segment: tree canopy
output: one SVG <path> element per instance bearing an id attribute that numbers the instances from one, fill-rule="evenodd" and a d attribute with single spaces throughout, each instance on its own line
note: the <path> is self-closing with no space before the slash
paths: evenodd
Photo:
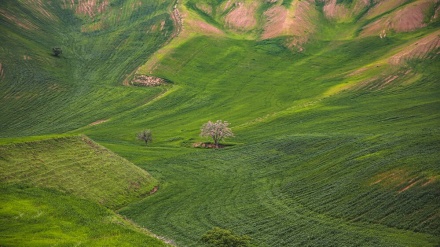
<path id="1" fill-rule="evenodd" d="M 211 137 L 213 140 L 216 148 L 220 147 L 219 146 L 219 142 L 224 139 L 229 137 L 233 137 L 234 135 L 232 131 L 229 127 L 228 128 L 229 124 L 227 121 L 217 120 L 218 121 L 214 122 L 209 121 L 202 126 L 200 135 L 206 137 Z"/>
<path id="2" fill-rule="evenodd" d="M 152 141 L 153 140 L 152 135 L 152 134 L 151 130 L 147 129 L 148 130 L 145 130 L 137 134 L 137 139 L 140 140 L 145 141 L 145 144 L 148 145 L 148 143 Z"/>
<path id="3" fill-rule="evenodd" d="M 58 56 L 62 54 L 62 49 L 58 47 L 54 47 L 56 48 L 52 48 L 53 55 L 58 57 Z"/>

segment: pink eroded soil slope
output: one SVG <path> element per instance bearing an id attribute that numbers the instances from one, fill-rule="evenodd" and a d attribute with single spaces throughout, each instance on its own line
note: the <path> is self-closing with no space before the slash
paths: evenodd
<path id="1" fill-rule="evenodd" d="M 352 17 L 360 13 L 362 10 L 370 5 L 370 1 L 368 0 L 356 0 L 354 1 L 354 5 L 350 7 L 350 8 L 343 4 L 337 4 L 337 0 L 327 0 L 323 9 L 324 11 L 325 16 L 330 19 L 342 20 L 348 18 Z"/>
<path id="2" fill-rule="evenodd" d="M 402 32 L 406 32 L 413 31 L 426 26 L 427 24 L 425 21 L 427 17 L 426 15 L 430 7 L 440 0 L 420 0 L 406 5 L 391 13 L 364 27 L 363 31 L 361 32 L 361 36 L 365 36 L 378 35 L 385 33 L 389 31 Z"/>
<path id="3" fill-rule="evenodd" d="M 440 48 L 440 31 L 437 31 L 422 38 L 411 44 L 407 46 L 401 51 L 394 55 L 389 59 L 389 63 L 395 65 L 401 64 L 406 61 L 413 59 L 421 59 L 425 58 L 432 52 Z"/>
<path id="4" fill-rule="evenodd" d="M 241 31 L 248 31 L 252 29 L 256 26 L 257 22 L 256 17 L 256 12 L 258 5 L 258 3 L 254 2 L 248 3 L 244 3 L 238 2 L 236 7 L 227 15 L 225 21 L 228 27 L 234 29 Z"/>
<path id="5" fill-rule="evenodd" d="M 88 15 L 89 17 L 93 17 L 97 14 L 99 13 L 103 13 L 109 5 L 109 1 L 107 0 L 63 0 L 63 4 L 64 8 L 67 8 L 74 9 L 76 14 L 81 15 Z"/>
<path id="6" fill-rule="evenodd" d="M 293 2 L 291 8 L 287 9 L 283 6 L 279 5 L 274 6 L 264 12 L 265 24 L 261 38 L 266 39 L 272 38 L 283 35 L 294 36 L 289 42 L 288 46 L 296 46 L 298 47 L 308 41 L 311 34 L 313 34 L 316 30 L 313 20 L 317 15 L 313 0 L 305 0 L 301 1 L 297 1 Z"/>

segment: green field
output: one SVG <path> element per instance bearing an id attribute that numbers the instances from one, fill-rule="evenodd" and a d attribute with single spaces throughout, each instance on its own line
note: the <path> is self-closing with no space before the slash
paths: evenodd
<path id="1" fill-rule="evenodd" d="M 78 197 L 94 201 L 111 208 L 115 208 L 134 200 L 138 197 L 149 193 L 158 183 L 148 173 L 122 158 L 85 137 L 70 137 L 43 141 L 4 145 L 0 147 L 1 164 L 4 169 L 0 173 L 1 181 L 8 184 L 19 184 L 56 189 L 72 194 Z M 78 176 L 69 176 L 73 174 Z"/>
<path id="2" fill-rule="evenodd" d="M 148 232 L 132 224 L 122 217 L 96 203 L 74 197 L 52 190 L 22 186 L 3 186 L 0 188 L 2 195 L 0 202 L 1 242 L 2 246 L 126 246 L 168 246 L 160 240 L 150 237 Z"/>
<path id="3" fill-rule="evenodd" d="M 440 74 L 438 3 L 427 1 L 409 1 L 381 11 L 391 3 L 358 8 L 359 1 L 337 1 L 338 5 L 350 9 L 351 16 L 329 18 L 323 1 L 258 1 L 228 6 L 226 1 L 155 1 L 97 1 L 89 13 L 80 0 L 73 5 L 43 1 L 11 1 L 0 2 L 0 47 L 0 222 L 0 246 L 166 246 L 166 242 L 178 246 L 203 246 L 201 236 L 216 226 L 250 236 L 254 246 L 439 246 L 440 238 Z M 312 16 L 320 17 L 305 24 L 311 25 L 308 41 L 293 49 L 288 43 L 297 35 L 285 33 L 270 39 L 257 38 L 265 32 L 265 13 L 272 8 L 301 9 L 306 3 Z M 409 31 L 388 30 L 386 38 L 366 34 L 371 24 L 383 20 L 394 21 L 394 15 L 423 4 L 425 18 L 421 26 Z M 210 141 L 199 135 L 203 122 L 219 120 L 229 121 L 236 138 L 227 139 L 225 149 L 193 148 L 194 143 Z M 255 26 L 248 30 L 235 29 L 228 13 L 241 6 L 251 6 L 258 15 Z M 130 86 L 131 79 L 139 73 L 166 79 L 169 84 L 155 87 Z M 146 129 L 152 129 L 153 142 L 147 145 L 136 139 L 136 133 Z M 64 51 L 59 58 L 51 55 L 51 47 L 61 47 Z M 208 23 L 224 33 L 214 35 L 205 30 Z M 169 14 L 179 9 L 183 25 Z"/>

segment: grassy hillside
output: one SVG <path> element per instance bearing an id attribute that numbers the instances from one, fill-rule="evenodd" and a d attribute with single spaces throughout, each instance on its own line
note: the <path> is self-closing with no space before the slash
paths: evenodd
<path id="1" fill-rule="evenodd" d="M 2 196 L 0 200 L 0 245 L 5 246 L 118 246 L 170 246 L 151 236 L 145 230 L 135 226 L 121 217 L 95 203 L 77 198 L 51 190 L 36 188 L 12 186 L 6 186 L 2 185 L 0 189 Z"/>
<path id="2" fill-rule="evenodd" d="M 215 226 L 230 229 L 239 234 L 249 235 L 256 246 L 438 246 L 440 242 L 440 173 L 439 166 L 440 120 L 439 53 L 440 41 L 438 1 L 313 1 L 208 1 L 202 0 L 174 1 L 91 1 L 79 1 L 69 4 L 5 1 L 0 4 L 1 28 L 7 35 L 0 37 L 1 49 L 0 129 L 2 157 L 2 185 L 7 199 L 4 205 L 15 205 L 22 200 L 36 200 L 27 193 L 32 190 L 43 198 L 69 198 L 69 205 L 77 205 L 79 197 L 91 200 L 84 207 L 98 207 L 96 201 L 110 208 L 125 204 L 118 213 L 182 246 L 201 246 L 200 237 Z M 208 140 L 199 136 L 201 124 L 219 119 L 229 121 L 236 138 L 227 140 L 229 146 L 218 150 L 194 148 L 192 144 Z M 160 77 L 172 83 L 157 87 L 140 87 L 126 86 L 137 75 Z M 152 129 L 153 141 L 148 147 L 135 139 L 135 134 L 144 129 Z M 146 182 L 145 186 L 131 194 L 127 183 L 137 181 L 128 166 Z M 17 235 L 28 231 L 25 218 L 13 226 Z M 52 137 L 85 134 L 107 149 L 81 137 L 58 139 Z M 134 199 L 152 188 L 160 180 L 160 189 L 151 196 Z M 126 244 L 136 246 L 139 239 L 133 229 L 129 234 Z M 59 59 L 50 55 L 52 46 L 61 46 L 64 52 Z M 48 173 L 29 172 L 33 165 L 48 169 L 63 166 Z M 60 179 L 68 173 L 87 190 Z M 89 231 L 74 223 L 72 228 L 86 236 Z M 149 172 L 155 179 L 132 167 L 130 162 Z M 68 193 L 62 193 L 28 186 L 43 186 Z M 60 215 L 70 221 L 77 222 L 73 215 Z M 92 172 L 86 174 L 77 169 L 80 165 Z M 95 169 L 102 159 L 106 160 L 102 169 Z M 125 171 L 125 175 L 114 171 L 116 166 Z M 62 206 L 48 202 L 46 206 L 56 208 Z M 50 139 L 40 142 L 28 142 L 34 139 Z M 44 18 L 45 9 L 53 18 Z M 104 176 L 114 176 L 110 183 Z M 50 224 L 41 222 L 34 227 Z M 53 235 L 64 235 L 60 230 Z"/>
<path id="3" fill-rule="evenodd" d="M 276 44 L 200 38 L 192 40 L 175 51 L 168 59 L 164 59 L 156 74 L 182 83 L 177 90 L 163 100 L 141 109 L 151 116 L 148 121 L 128 122 L 136 113 L 86 131 L 94 138 L 105 142 L 107 146 L 150 171 L 155 176 L 165 181 L 162 192 L 122 211 L 126 215 L 149 227 L 186 245 L 195 246 L 199 237 L 213 226 L 220 226 L 251 235 L 260 246 L 310 245 L 315 246 L 337 245 L 360 246 L 436 246 L 439 242 L 439 208 L 438 131 L 438 58 L 401 67 L 392 67 L 382 64 L 367 73 L 381 76 L 375 80 L 367 81 L 365 75 L 349 76 L 354 70 L 383 59 L 382 55 L 407 41 L 405 36 L 397 36 L 386 41 L 369 38 L 355 42 L 336 42 L 320 47 L 308 47 L 309 53 L 291 55 Z M 232 123 L 237 137 L 231 141 L 235 146 L 223 151 L 189 149 L 191 143 L 203 140 L 198 135 L 201 124 L 209 119 L 226 119 Z M 120 139 L 128 142 L 129 129 L 137 129 L 143 125 L 157 131 L 157 142 L 140 157 L 135 142 L 131 146 L 105 136 L 106 131 L 118 129 L 118 125 L 130 127 L 121 132 Z M 391 74 L 400 76 L 388 85 L 384 83 Z M 219 51 L 233 51 L 227 56 Z M 372 49 L 373 53 L 366 53 L 364 49 Z"/>
<path id="4" fill-rule="evenodd" d="M 153 246 L 166 246 L 162 242 L 114 213 L 106 208 L 117 208 L 150 193 L 158 183 L 149 174 L 84 136 L 52 139 L 42 141 L 18 143 L 0 146 L 0 178 L 2 194 L 0 217 L 2 224 L 0 245 L 9 246 L 44 246 L 57 244 L 68 246 L 73 244 L 87 246 L 118 245 L 135 246 L 149 243 Z M 32 235 L 31 239 L 24 237 Z"/>
<path id="5" fill-rule="evenodd" d="M 150 55 L 168 40 L 173 30 L 172 21 L 167 11 L 173 1 L 146 1 L 138 2 L 134 1 L 114 2 L 110 4 L 106 1 L 76 1 L 74 5 L 65 5 L 61 2 L 33 1 L 1 1 L 0 6 L 1 50 L 0 59 L 2 74 L 0 79 L 2 84 L 0 110 L 2 116 L 0 137 L 24 136 L 51 133 L 59 133 L 90 124 L 96 121 L 106 119 L 125 110 L 141 105 L 160 93 L 162 89 L 131 88 L 123 87 L 122 82 Z M 51 55 L 53 47 L 60 47 L 63 52 L 59 58 Z M 108 3 L 102 12 L 95 8 L 99 3 Z"/>
<path id="6" fill-rule="evenodd" d="M 30 142 L 0 146 L 0 166 L 2 170 L 0 174 L 0 182 L 10 184 L 23 184 L 47 188 L 52 188 L 94 201 L 111 208 L 114 208 L 132 201 L 139 196 L 147 194 L 157 185 L 157 181 L 146 172 L 89 139 L 84 137 L 76 137 L 55 139 L 37 142 Z"/>

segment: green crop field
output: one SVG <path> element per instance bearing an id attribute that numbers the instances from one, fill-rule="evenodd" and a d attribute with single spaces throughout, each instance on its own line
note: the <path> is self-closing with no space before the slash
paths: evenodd
<path id="1" fill-rule="evenodd" d="M 89 201 L 80 199 L 52 190 L 22 186 L 1 186 L 2 195 L 0 203 L 2 246 L 118 246 L 168 246 L 160 240 L 151 237 L 142 229 L 126 221 L 123 217 L 119 216 L 97 204 Z"/>
<path id="2" fill-rule="evenodd" d="M 358 0 L 346 1 L 295 0 L 291 1 L 216 1 L 199 0 L 177 1 L 128 0 L 59 1 L 8 0 L 0 2 L 0 246 L 206 246 L 200 239 L 208 231 L 217 226 L 250 237 L 254 246 L 440 246 L 440 59 L 439 2 L 430 0 L 366 2 Z M 194 144 L 212 141 L 199 135 L 201 126 L 209 120 L 227 120 L 236 137 L 223 140 L 224 149 L 196 148 Z M 166 79 L 165 85 L 149 86 L 132 83 L 141 76 Z M 136 134 L 146 129 L 152 130 L 153 142 L 146 144 L 136 138 Z M 60 56 L 51 55 L 54 46 L 63 50 Z"/>
<path id="3" fill-rule="evenodd" d="M 157 185 L 157 181 L 146 172 L 120 157 L 85 137 L 70 137 L 43 141 L 4 145 L 0 147 L 1 162 L 3 169 L 0 173 L 3 182 L 9 184 L 22 184 L 55 189 L 70 193 L 79 197 L 98 202 L 110 208 L 114 208 L 127 203 L 142 195 L 147 194 Z M 79 177 L 70 177 L 69 174 L 77 174 Z"/>

